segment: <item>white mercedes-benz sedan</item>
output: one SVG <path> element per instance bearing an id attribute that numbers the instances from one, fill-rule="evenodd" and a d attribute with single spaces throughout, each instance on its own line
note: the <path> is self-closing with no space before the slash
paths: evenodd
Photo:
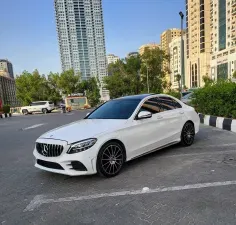
<path id="1" fill-rule="evenodd" d="M 165 147 L 181 142 L 182 145 L 189 146 L 193 144 L 195 135 L 199 130 L 199 119 L 198 115 L 193 108 L 170 96 L 162 94 L 155 95 L 151 94 L 146 94 L 142 95 L 130 96 L 115 99 L 107 102 L 102 105 L 89 114 L 83 119 L 55 129 L 44 134 L 37 139 L 34 151 L 34 155 L 36 159 L 35 166 L 43 170 L 74 176 L 78 175 L 99 174 L 106 177 L 112 177 L 119 174 L 125 162 Z"/>

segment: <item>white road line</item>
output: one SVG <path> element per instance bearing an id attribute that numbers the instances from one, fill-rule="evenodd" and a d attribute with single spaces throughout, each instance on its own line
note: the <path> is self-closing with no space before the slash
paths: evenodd
<path id="1" fill-rule="evenodd" d="M 54 198 L 47 198 L 47 195 L 36 195 L 32 201 L 30 203 L 24 210 L 24 212 L 31 211 L 39 207 L 43 204 L 70 202 L 77 201 L 90 200 L 109 197 L 129 196 L 136 195 L 140 195 L 154 193 L 170 192 L 186 190 L 197 189 L 207 188 L 214 187 L 220 187 L 225 186 L 236 185 L 236 181 L 226 181 L 222 182 L 204 183 L 191 184 L 182 186 L 164 187 L 158 187 L 154 189 L 147 189 L 146 187 L 144 192 L 143 189 L 137 190 L 126 191 L 107 193 L 96 194 L 92 195 L 82 196 L 69 197 L 53 199 Z"/>
<path id="2" fill-rule="evenodd" d="M 234 150 L 227 150 L 223 151 L 207 152 L 193 153 L 187 154 L 189 153 L 185 154 L 186 153 L 180 154 L 175 154 L 171 155 L 161 156 L 158 158 L 171 158 L 178 157 L 191 156 L 189 157 L 193 156 L 210 155 L 216 155 L 227 154 L 236 153 L 236 149 Z"/>
<path id="3" fill-rule="evenodd" d="M 191 149 L 199 148 L 203 148 L 214 147 L 212 148 L 216 147 L 220 147 L 235 146 L 236 148 L 236 143 L 225 143 L 225 144 L 211 145 L 195 145 L 191 146 Z"/>
<path id="4" fill-rule="evenodd" d="M 44 123 L 42 124 L 36 124 L 32 126 L 26 128 L 22 128 L 22 130 L 27 130 L 36 128 L 44 125 Z"/>

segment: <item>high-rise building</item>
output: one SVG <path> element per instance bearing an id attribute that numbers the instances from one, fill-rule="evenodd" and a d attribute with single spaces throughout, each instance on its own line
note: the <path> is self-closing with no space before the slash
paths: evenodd
<path id="1" fill-rule="evenodd" d="M 212 52 L 211 59 L 211 79 L 226 79 L 230 78 L 235 70 L 236 72 L 236 0 L 211 0 L 211 54 Z"/>
<path id="2" fill-rule="evenodd" d="M 108 54 L 107 57 L 107 63 L 108 65 L 112 63 L 116 63 L 120 58 L 119 57 L 114 55 L 115 54 Z"/>
<path id="3" fill-rule="evenodd" d="M 12 107 L 19 106 L 19 102 L 16 98 L 16 91 L 15 80 L 12 78 L 1 75 L 0 76 L 0 101 L 2 104 L 3 105 L 10 105 Z"/>
<path id="4" fill-rule="evenodd" d="M 102 96 L 103 100 L 108 95 L 107 91 L 103 89 L 103 79 L 107 74 L 106 56 L 104 32 L 102 3 L 101 0 L 54 0 L 56 20 L 59 43 L 62 68 L 63 71 L 73 68 L 76 73 L 80 72 L 82 79 L 87 79 L 91 77 L 98 77 L 101 84 Z"/>
<path id="5" fill-rule="evenodd" d="M 165 31 L 161 34 L 161 48 L 165 53 L 169 55 L 170 54 L 169 47 L 169 46 L 171 42 L 174 38 L 182 36 L 181 35 L 181 30 L 176 28 L 172 28 Z M 164 61 L 163 64 L 163 69 L 167 71 L 170 67 L 170 63 L 168 61 Z M 167 72 L 166 76 L 166 80 L 169 81 L 170 81 L 170 78 Z"/>
<path id="6" fill-rule="evenodd" d="M 177 75 L 181 75 L 184 74 L 184 71 L 182 71 L 181 60 L 182 56 L 181 55 L 181 37 L 176 37 L 171 41 L 169 45 L 170 59 L 170 81 L 172 84 L 172 88 L 177 89 L 179 88 L 178 77 Z M 186 60 L 186 51 L 184 53 L 184 64 Z M 184 42 L 186 41 L 186 37 L 184 34 L 183 38 Z M 184 49 L 186 50 L 186 48 Z"/>
<path id="7" fill-rule="evenodd" d="M 140 47 L 139 49 L 139 53 L 141 56 L 144 52 L 145 48 L 151 49 L 160 48 L 161 48 L 160 44 L 152 43 L 148 43 L 150 44 L 145 44 Z"/>
<path id="8" fill-rule="evenodd" d="M 211 30 L 210 25 L 210 0 L 186 0 L 186 49 L 187 47 L 186 53 L 187 55 L 185 77 L 185 85 L 189 88 L 196 87 L 200 87 L 204 85 L 202 78 L 204 76 L 210 76 L 209 71 L 210 73 L 210 50 L 211 52 L 210 34 Z"/>
<path id="9" fill-rule="evenodd" d="M 0 59 L 0 74 L 11 78 L 14 79 L 14 75 L 12 63 L 9 61 L 4 59 Z"/>
<path id="10" fill-rule="evenodd" d="M 137 52 L 131 52 L 127 54 L 127 58 L 134 57 L 136 57 L 140 54 Z"/>

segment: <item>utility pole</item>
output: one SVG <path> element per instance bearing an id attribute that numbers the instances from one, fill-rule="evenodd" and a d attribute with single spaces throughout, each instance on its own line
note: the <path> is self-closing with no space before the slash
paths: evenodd
<path id="1" fill-rule="evenodd" d="M 147 82 L 148 94 L 149 92 L 149 75 L 148 66 L 146 64 L 147 70 Z"/>
<path id="2" fill-rule="evenodd" d="M 179 14 L 181 18 L 181 83 L 180 81 L 181 85 L 181 98 L 182 96 L 183 86 L 185 82 L 184 81 L 184 69 L 185 71 L 184 66 L 184 48 L 183 33 L 183 27 L 184 13 L 183 15 L 182 11 L 180 11 Z"/>

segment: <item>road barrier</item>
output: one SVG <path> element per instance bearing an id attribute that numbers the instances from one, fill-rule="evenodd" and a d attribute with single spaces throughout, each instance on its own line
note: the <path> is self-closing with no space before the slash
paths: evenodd
<path id="1" fill-rule="evenodd" d="M 236 120 L 234 119 L 229 118 L 219 117 L 208 115 L 206 115 L 199 113 L 200 122 L 203 124 L 210 126 L 216 127 L 221 129 L 226 130 L 233 132 L 236 132 Z"/>

